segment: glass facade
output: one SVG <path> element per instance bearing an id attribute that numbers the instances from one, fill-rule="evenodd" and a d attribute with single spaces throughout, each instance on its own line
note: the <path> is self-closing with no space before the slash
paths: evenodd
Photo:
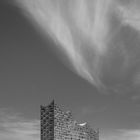
<path id="1" fill-rule="evenodd" d="M 90 127 L 87 123 L 82 124 L 78 124 L 77 121 L 74 120 L 70 111 L 65 112 L 60 109 L 53 101 L 50 105 L 46 106 L 41 106 L 41 140 L 99 140 L 99 132 L 97 129 L 96 131 L 91 128 Z"/>

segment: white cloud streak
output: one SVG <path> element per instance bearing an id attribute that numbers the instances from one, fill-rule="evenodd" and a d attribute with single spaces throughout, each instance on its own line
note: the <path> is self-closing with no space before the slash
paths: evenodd
<path id="1" fill-rule="evenodd" d="M 107 38 L 109 28 L 108 27 L 108 13 L 110 13 L 110 7 L 113 1 L 111 0 L 107 0 L 104 3 L 103 0 L 94 1 L 92 0 L 77 0 L 73 1 L 53 0 L 16 0 L 16 1 L 26 14 L 31 19 L 32 23 L 37 23 L 42 30 L 43 28 L 43 33 L 48 34 L 59 44 L 60 48 L 64 50 L 78 74 L 80 75 L 92 83 L 101 85 L 98 75 L 99 70 L 98 67 L 99 60 L 99 56 L 105 54 L 107 47 L 106 45 L 108 41 L 108 36 Z M 85 50 L 90 50 L 91 55 L 95 56 L 93 60 L 92 66 L 93 70 L 89 69 L 87 60 L 85 59 L 84 54 Z M 88 42 L 88 44 L 83 45 L 84 42 Z"/>
<path id="2" fill-rule="evenodd" d="M 129 33 L 122 35 L 123 31 L 121 30 L 124 26 L 129 25 L 135 31 L 139 31 L 140 20 L 136 20 L 140 17 L 139 3 L 138 0 L 135 0 L 135 5 L 129 2 L 126 4 L 122 4 L 123 2 L 119 0 L 15 0 L 17 6 L 23 10 L 21 10 L 35 26 L 42 33 L 48 38 L 48 34 L 52 39 L 57 44 L 58 50 L 63 50 L 65 55 L 62 54 L 64 57 L 67 56 L 71 63 L 74 69 L 79 75 L 93 84 L 100 89 L 106 90 L 107 89 L 114 89 L 115 92 L 119 85 L 123 88 L 127 83 L 126 78 L 129 73 L 127 69 L 131 67 L 131 63 L 135 57 L 130 57 L 136 55 L 132 54 L 133 50 L 129 49 L 128 45 L 125 45 L 125 41 L 126 43 L 131 45 L 131 48 L 137 47 L 135 43 L 131 44 L 132 40 L 127 40 L 125 36 L 130 34 Z M 140 79 L 137 79 L 138 84 Z M 135 42 L 140 40 L 136 39 Z M 135 51 L 138 52 L 138 50 Z M 122 83 L 119 82 L 122 81 Z"/>
<path id="3" fill-rule="evenodd" d="M 123 129 L 124 130 L 119 129 L 121 130 L 117 130 L 113 132 L 110 132 L 107 136 L 105 133 L 105 135 L 100 137 L 100 140 L 140 140 L 140 129 L 133 129 L 135 130 L 131 129 L 133 130 Z"/>
<path id="4" fill-rule="evenodd" d="M 41 139 L 39 137 L 39 121 L 37 120 L 32 120 L 23 118 L 19 113 L 13 113 L 10 111 L 12 113 L 9 113 L 6 111 L 2 109 L 0 111 L 0 139 L 3 140 L 37 140 Z"/>

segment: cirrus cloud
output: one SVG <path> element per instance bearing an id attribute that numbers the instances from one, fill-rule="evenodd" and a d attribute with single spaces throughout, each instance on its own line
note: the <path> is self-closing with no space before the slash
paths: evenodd
<path id="1" fill-rule="evenodd" d="M 140 140 L 140 129 L 130 129 L 132 130 L 128 129 L 122 129 L 118 130 L 114 130 L 116 131 L 110 133 L 107 135 L 101 136 L 101 140 Z"/>
<path id="2" fill-rule="evenodd" d="M 11 110 L 9 114 L 9 111 L 6 109 L 0 109 L 0 139 L 5 140 L 39 140 L 39 121 L 37 120 L 26 119 L 18 113 L 12 113 Z"/>

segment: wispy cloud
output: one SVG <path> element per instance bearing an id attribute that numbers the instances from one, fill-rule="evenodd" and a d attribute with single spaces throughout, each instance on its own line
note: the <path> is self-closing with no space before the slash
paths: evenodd
<path id="1" fill-rule="evenodd" d="M 120 129 L 122 130 L 117 130 L 114 132 L 112 132 L 107 135 L 102 136 L 101 135 L 100 140 L 140 140 L 140 129 L 131 130 L 127 130 L 123 129 L 124 130 Z"/>
<path id="2" fill-rule="evenodd" d="M 26 119 L 19 113 L 13 113 L 10 111 L 9 113 L 7 109 L 0 109 L 0 139 L 5 140 L 39 140 L 39 122 L 38 120 L 34 120 Z"/>

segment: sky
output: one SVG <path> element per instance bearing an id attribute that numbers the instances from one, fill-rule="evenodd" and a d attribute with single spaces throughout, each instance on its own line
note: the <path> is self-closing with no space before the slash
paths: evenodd
<path id="1" fill-rule="evenodd" d="M 88 122 L 94 128 L 100 128 L 100 140 L 140 140 L 140 76 L 139 55 L 140 51 L 139 46 L 139 16 L 138 3 L 134 4 L 126 0 L 114 2 L 113 0 L 108 0 L 106 4 L 101 0 L 93 4 L 91 0 L 87 2 L 76 0 L 75 4 L 62 1 L 52 1 L 48 0 L 40 2 L 39 0 L 23 0 L 11 1 L 1 0 L 0 3 L 0 88 L 0 139 L 5 140 L 39 140 L 40 130 L 39 120 L 40 118 L 40 105 L 48 105 L 54 99 L 57 104 L 64 110 L 70 110 L 77 121 L 81 123 Z"/>

